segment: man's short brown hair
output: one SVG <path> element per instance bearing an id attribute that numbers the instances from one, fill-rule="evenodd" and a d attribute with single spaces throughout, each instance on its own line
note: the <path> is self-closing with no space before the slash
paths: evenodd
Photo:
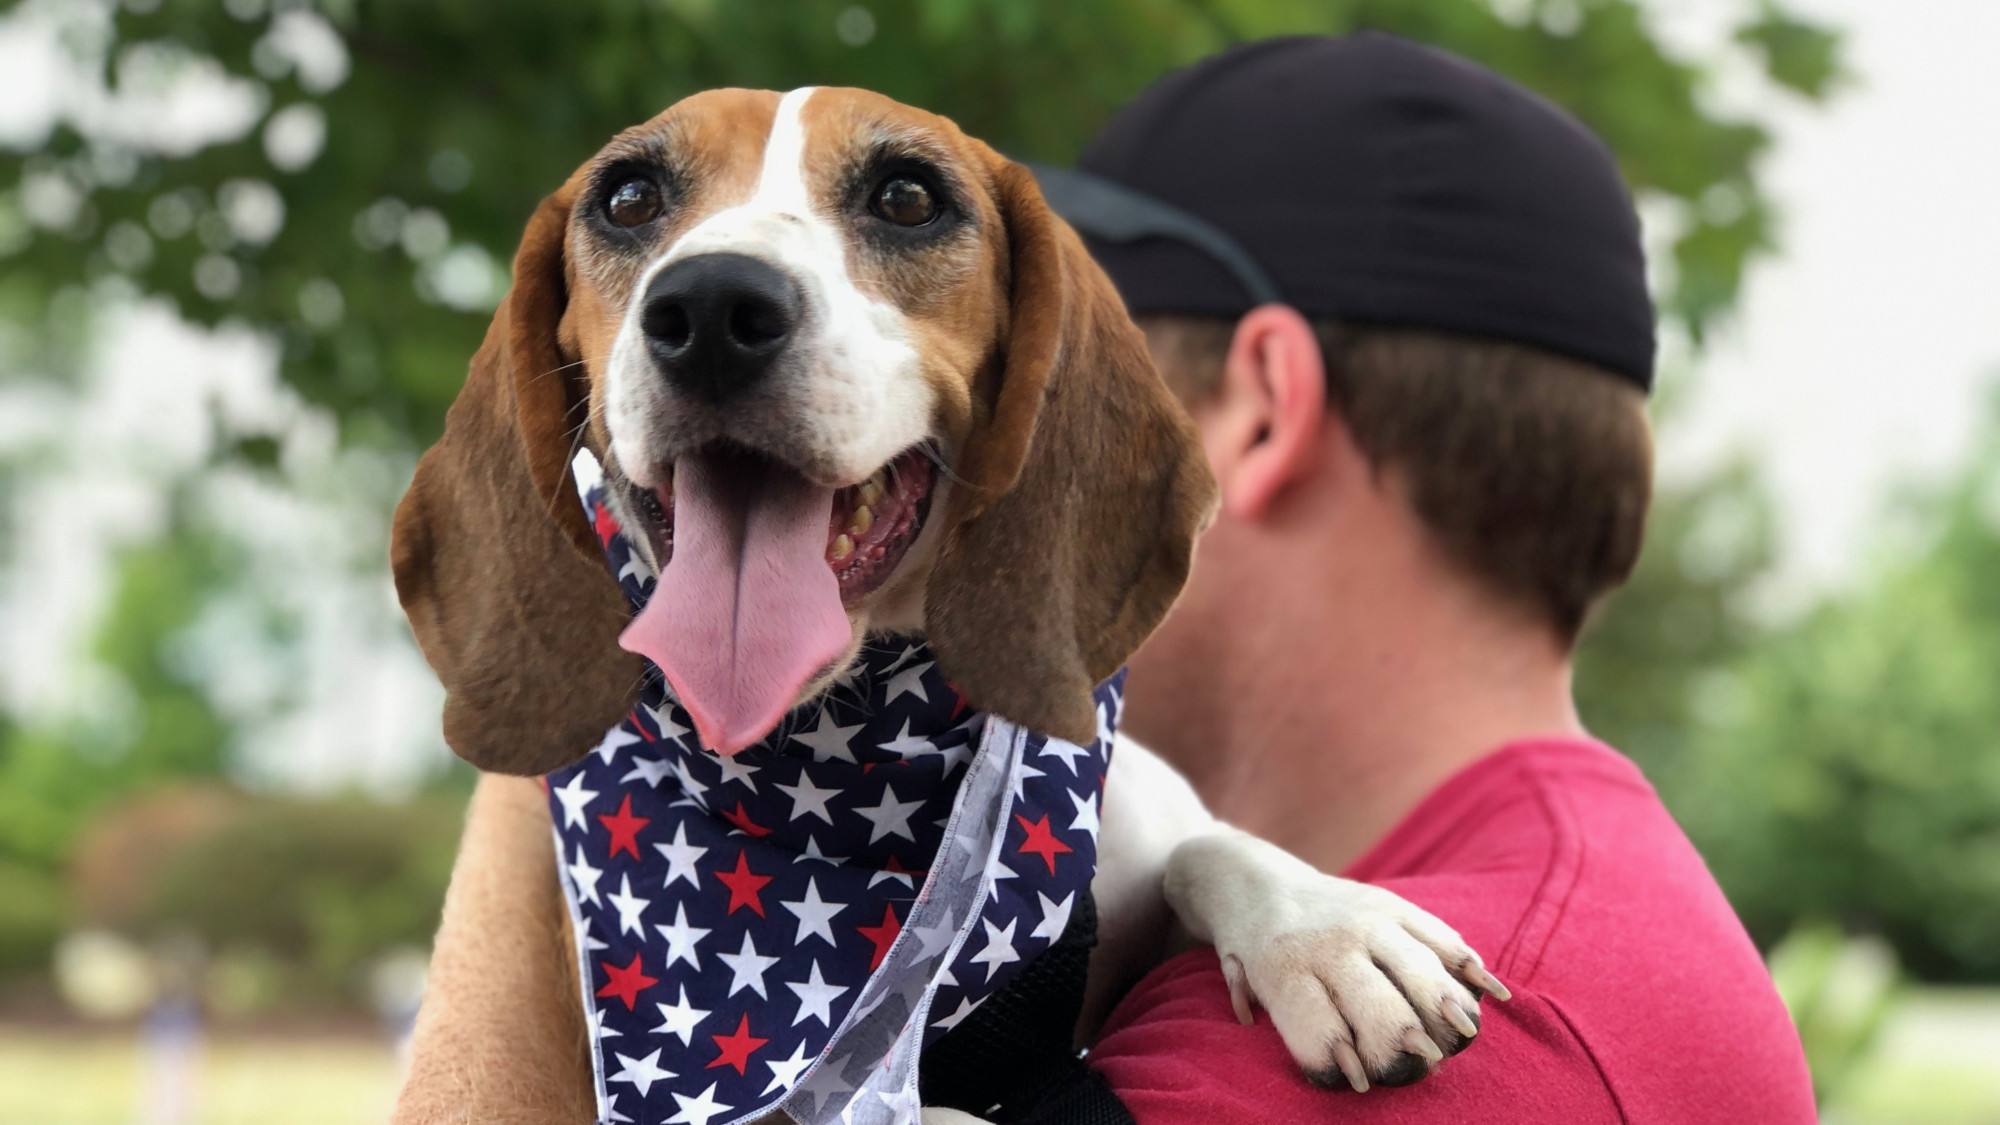
<path id="1" fill-rule="evenodd" d="M 1643 392 L 1633 383 L 1592 365 L 1522 345 L 1430 331 L 1324 322 L 1314 326 L 1325 361 L 1329 407 L 1338 410 L 1371 464 L 1401 480 L 1416 512 L 1451 560 L 1503 597 L 1524 605 L 1545 619 L 1564 643 L 1573 643 L 1595 602 L 1627 579 L 1639 555 L 1651 492 L 1652 445 Z M 1150 315 L 1137 318 L 1163 375 L 1185 403 L 1195 406 L 1215 393 L 1236 325 L 1229 319 Z"/>

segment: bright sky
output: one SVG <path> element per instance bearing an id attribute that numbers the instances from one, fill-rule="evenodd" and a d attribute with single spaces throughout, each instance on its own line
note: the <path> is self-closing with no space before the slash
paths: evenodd
<path id="1" fill-rule="evenodd" d="M 1669 474 L 1705 464 L 1732 447 L 1757 451 L 1780 503 L 1784 577 L 1793 587 L 1822 587 L 1865 574 L 1874 519 L 1893 488 L 1912 477 L 1945 473 L 1965 458 L 1986 385 L 2000 381 L 2000 82 L 1995 82 L 1991 52 L 2000 39 L 2000 4 L 1977 0 L 1794 0 L 1795 7 L 1849 29 L 1849 62 L 1859 81 L 1823 109 L 1787 100 L 1772 116 L 1779 142 L 1764 179 L 1782 208 L 1781 253 L 1751 273 L 1734 325 L 1719 337 L 1702 364 L 1692 408 L 1665 445 Z"/>

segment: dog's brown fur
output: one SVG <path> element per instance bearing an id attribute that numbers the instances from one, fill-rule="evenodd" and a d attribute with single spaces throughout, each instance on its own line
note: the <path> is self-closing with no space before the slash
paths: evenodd
<path id="1" fill-rule="evenodd" d="M 827 91 L 830 105 L 924 131 L 958 158 L 992 224 L 974 272 L 958 286 L 987 308 L 926 310 L 924 321 L 981 337 L 960 395 L 964 416 L 940 418 L 944 446 L 960 450 L 941 548 L 928 580 L 926 627 L 943 669 L 979 705 L 1015 721 L 1081 742 L 1096 733 L 1090 694 L 1158 623 L 1185 580 L 1194 535 L 1212 508 L 1214 489 L 1190 422 L 1157 375 L 1115 292 L 1070 229 L 1048 209 L 1028 172 L 940 119 L 860 91 Z M 625 297 L 577 267 L 578 197 L 588 166 L 536 210 L 515 261 L 515 284 L 495 319 L 439 443 L 426 454 L 396 517 L 391 555 L 398 591 L 424 654 L 446 687 L 445 737 L 459 755 L 487 770 L 527 774 L 547 772 L 580 757 L 631 705 L 641 666 L 614 643 L 628 613 L 575 498 L 568 460 L 579 442 L 607 458 L 600 370 Z M 685 119 L 713 110 L 742 117 L 743 90 L 692 97 L 626 136 L 703 134 Z"/>
<path id="2" fill-rule="evenodd" d="M 816 93 L 812 128 L 915 130 L 955 162 L 953 172 L 978 187 L 979 258 L 963 278 L 907 287 L 925 303 L 914 323 L 963 381 L 941 400 L 940 445 L 957 453 L 940 545 L 924 588 L 926 632 L 944 671 L 983 710 L 1083 743 L 1097 732 L 1091 693 L 1156 626 L 1185 581 L 1195 535 L 1214 506 L 1214 487 L 1192 426 L 1147 360 L 1143 339 L 1075 234 L 1048 209 L 1028 172 L 942 120 L 860 90 Z M 445 738 L 461 757 L 496 773 L 540 774 L 578 759 L 631 707 L 641 665 L 615 643 L 629 613 L 576 500 L 568 460 L 578 442 L 607 459 L 601 369 L 632 281 L 580 258 L 579 195 L 589 164 L 535 211 L 516 259 L 514 281 L 446 424 L 396 515 L 392 553 L 397 588 L 421 647 L 446 688 Z M 471 809 L 396 1122 L 581 1122 L 591 1119 L 589 1056 L 552 853 L 545 796 L 536 783 L 488 776 Z M 730 169 L 768 128 L 777 95 L 722 90 L 686 100 L 612 144 L 693 144 L 696 160 Z"/>

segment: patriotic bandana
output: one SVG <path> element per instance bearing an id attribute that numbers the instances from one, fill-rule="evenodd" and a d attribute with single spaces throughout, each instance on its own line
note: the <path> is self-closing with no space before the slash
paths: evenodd
<path id="1" fill-rule="evenodd" d="M 1099 736 L 1084 748 L 969 709 L 920 639 L 869 640 L 854 667 L 820 698 L 793 711 L 766 740 L 728 758 L 701 749 L 686 715 L 649 663 L 639 705 L 582 762 L 547 776 L 562 882 L 576 934 L 602 1124 L 737 1125 L 781 1107 L 806 1125 L 915 1125 L 919 1118 L 918 1055 L 1059 938 L 1095 871 L 1100 803 L 1124 674 L 1098 688 Z M 657 582 L 604 503 L 597 465 L 584 454 L 576 465 L 579 488 L 618 582 L 637 610 Z"/>

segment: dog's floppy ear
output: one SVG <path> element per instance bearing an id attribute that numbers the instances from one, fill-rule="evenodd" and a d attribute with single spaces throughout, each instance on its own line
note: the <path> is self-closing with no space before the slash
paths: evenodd
<path id="1" fill-rule="evenodd" d="M 1002 359 L 975 390 L 975 422 L 951 496 L 950 522 L 926 591 L 926 632 L 946 674 L 980 707 L 1035 729 L 1085 744 L 1097 734 L 1092 688 L 1118 668 L 1160 621 L 1186 580 L 1195 537 L 1214 508 L 1215 487 L 1193 425 L 1149 361 L 1142 334 L 1130 321 L 1115 290 L 1071 229 L 1051 212 L 1026 168 L 994 155 L 991 159 L 995 195 L 1007 229 L 1011 264 L 1010 328 Z"/>
<path id="2" fill-rule="evenodd" d="M 447 690 L 442 729 L 455 753 L 484 770 L 536 775 L 569 763 L 588 751 L 633 703 L 640 678 L 640 660 L 620 650 L 615 640 L 630 616 L 575 492 L 568 462 L 588 409 L 586 383 L 557 340 L 567 292 L 564 247 L 571 198 L 563 192 L 544 200 L 530 221 L 514 263 L 514 278 L 446 420 L 444 437 L 420 459 L 412 486 L 396 510 L 390 553 L 397 591 L 423 653 Z"/>

